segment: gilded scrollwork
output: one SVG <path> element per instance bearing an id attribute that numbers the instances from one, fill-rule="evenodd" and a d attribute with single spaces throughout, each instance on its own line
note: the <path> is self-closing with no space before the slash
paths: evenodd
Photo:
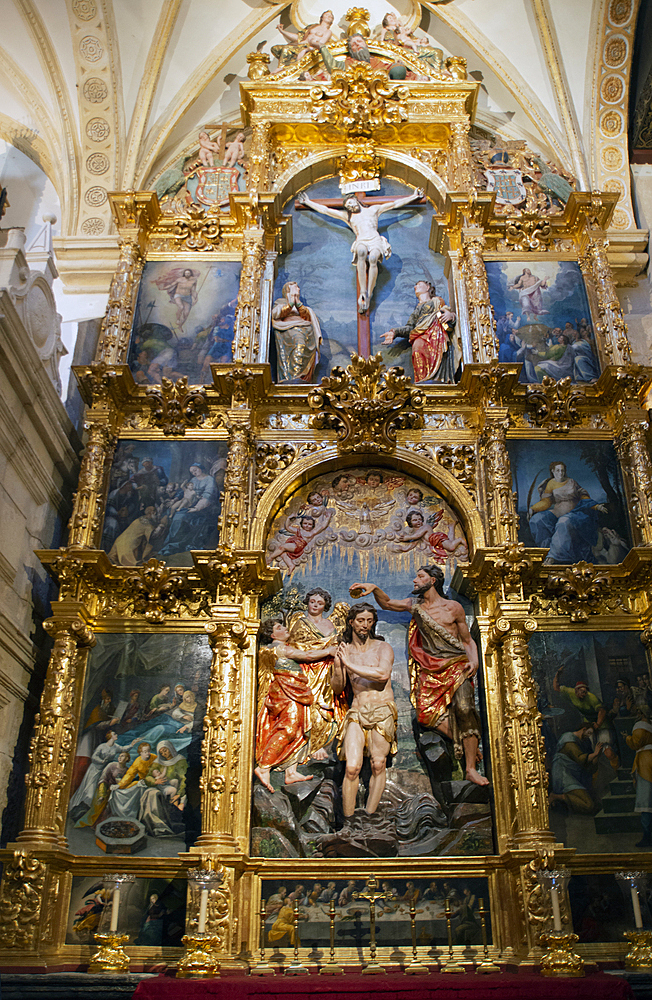
<path id="1" fill-rule="evenodd" d="M 131 605 L 135 614 L 142 614 L 148 622 L 159 624 L 165 621 L 166 615 L 178 608 L 189 588 L 186 575 L 160 561 L 152 557 L 143 566 L 128 573 L 121 582 L 121 590 L 127 600 Z"/>
<path id="2" fill-rule="evenodd" d="M 571 622 L 586 622 L 590 615 L 618 612 L 626 614 L 630 612 L 629 600 L 618 585 L 607 568 L 598 567 L 583 561 L 570 566 L 551 571 L 544 584 L 544 596 L 534 595 L 530 609 L 531 613 L 553 611 L 560 615 L 568 616 Z"/>
<path id="3" fill-rule="evenodd" d="M 408 442 L 407 449 L 428 457 L 454 476 L 465 488 L 475 500 L 477 490 L 476 471 L 476 450 L 474 445 L 436 445 L 423 442 Z"/>
<path id="4" fill-rule="evenodd" d="M 401 368 L 386 369 L 381 354 L 370 359 L 352 355 L 352 363 L 346 369 L 334 367 L 329 377 L 323 378 L 320 386 L 313 388 L 308 397 L 308 405 L 314 412 L 310 425 L 317 429 L 333 430 L 337 433 L 339 454 L 357 453 L 390 454 L 395 450 L 397 431 L 420 428 L 423 423 L 423 393 L 414 387 Z"/>
<path id="5" fill-rule="evenodd" d="M 504 240 L 498 240 L 498 249 L 505 249 L 511 251 L 544 251 L 549 249 L 553 240 L 553 233 L 549 222 L 538 213 L 525 214 L 517 218 L 511 218 L 506 222 Z"/>
<path id="6" fill-rule="evenodd" d="M 256 475 L 255 498 L 257 502 L 268 487 L 277 477 L 282 472 L 298 459 L 313 454 L 330 446 L 330 442 L 326 441 L 322 442 L 286 442 L 274 443 L 263 441 L 256 446 Z"/>
<path id="7" fill-rule="evenodd" d="M 582 421 L 582 416 L 577 407 L 586 401 L 586 395 L 583 390 L 573 385 L 570 375 L 558 381 L 545 374 L 540 385 L 527 385 L 526 390 L 526 398 L 528 405 L 532 407 L 536 426 L 545 428 L 549 433 L 568 433 L 571 428 Z"/>
<path id="8" fill-rule="evenodd" d="M 174 238 L 177 242 L 177 249 L 191 251 L 207 252 L 220 248 L 221 240 L 221 224 L 219 211 L 192 204 L 188 209 L 186 215 L 176 218 L 173 232 Z"/>
<path id="9" fill-rule="evenodd" d="M 188 377 L 184 376 L 175 381 L 163 376 L 160 386 L 147 386 L 147 401 L 151 408 L 149 422 L 150 426 L 160 428 L 167 435 L 184 435 L 187 428 L 196 428 L 204 423 L 208 414 L 208 407 L 206 391 L 203 387 L 188 387 Z"/>
<path id="10" fill-rule="evenodd" d="M 408 120 L 407 104 L 408 90 L 406 86 L 391 81 L 383 69 L 375 69 L 363 62 L 358 62 L 343 71 L 338 70 L 332 73 L 330 85 L 315 86 L 311 92 L 312 118 L 317 123 L 327 123 L 353 136 L 371 136 L 374 130 L 383 126 L 396 124 Z"/>
<path id="11" fill-rule="evenodd" d="M 38 940 L 39 922 L 47 871 L 45 863 L 30 853 L 23 850 L 16 850 L 5 865 L 0 893 L 0 948 L 30 950 Z"/>

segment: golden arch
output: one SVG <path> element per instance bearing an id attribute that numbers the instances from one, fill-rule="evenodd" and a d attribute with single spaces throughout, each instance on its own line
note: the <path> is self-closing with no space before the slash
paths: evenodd
<path id="1" fill-rule="evenodd" d="M 451 473 L 434 463 L 428 458 L 403 447 L 398 447 L 392 456 L 354 455 L 338 456 L 336 444 L 319 451 L 319 456 L 310 455 L 295 462 L 275 479 L 265 492 L 257 508 L 252 527 L 251 548 L 264 550 L 273 519 L 284 504 L 298 488 L 305 485 L 312 479 L 321 474 L 338 471 L 367 462 L 381 467 L 385 465 L 420 479 L 441 493 L 460 518 L 469 544 L 469 559 L 472 560 L 475 550 L 485 546 L 484 530 L 479 512 L 470 495 Z"/>

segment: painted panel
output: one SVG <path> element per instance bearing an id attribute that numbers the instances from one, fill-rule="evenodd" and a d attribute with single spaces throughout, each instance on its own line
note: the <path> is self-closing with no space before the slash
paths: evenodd
<path id="1" fill-rule="evenodd" d="M 154 557 L 174 566 L 192 566 L 191 549 L 212 549 L 217 544 L 220 504 L 228 447 L 225 442 L 205 441 L 144 441 L 122 440 L 117 449 L 111 469 L 101 546 L 116 565 L 137 566 Z"/>
<path id="2" fill-rule="evenodd" d="M 610 942 L 625 944 L 624 932 L 634 930 L 634 919 L 632 905 L 628 885 L 626 898 L 613 873 L 602 873 L 575 875 L 570 880 L 568 890 L 574 931 L 578 935 L 579 943 Z M 639 897 L 644 927 L 649 930 L 652 926 L 652 919 L 649 899 L 644 895 Z"/>
<path id="3" fill-rule="evenodd" d="M 508 444 L 519 514 L 519 538 L 525 545 L 550 548 L 547 563 L 572 563 L 582 560 L 597 564 L 620 563 L 632 546 L 620 467 L 612 443 L 605 441 L 541 441 L 511 440 Z"/>
<path id="4" fill-rule="evenodd" d="M 358 353 L 356 269 L 352 264 L 351 248 L 356 238 L 345 221 L 325 217 L 310 210 L 297 210 L 293 199 L 284 209 L 293 219 L 293 251 L 281 259 L 273 295 L 278 312 L 288 307 L 287 282 L 298 284 L 302 306 L 314 313 L 294 326 L 283 320 L 287 329 L 271 330 L 271 358 L 277 381 L 318 382 L 336 366 L 348 366 L 351 353 Z M 414 378 L 413 351 L 423 358 L 417 381 L 452 381 L 460 362 L 456 337 L 438 328 L 435 316 L 440 307 L 433 294 L 450 303 L 449 294 L 443 273 L 444 257 L 432 253 L 428 246 L 433 209 L 431 204 L 401 207 L 379 216 L 378 231 L 391 245 L 391 257 L 381 257 L 369 312 L 372 353 L 381 352 L 387 366 L 401 366 Z M 312 200 L 331 199 L 337 208 L 343 208 L 337 179 L 331 178 L 311 186 L 306 192 Z M 383 179 L 381 189 L 372 196 L 398 199 L 410 194 L 413 189 L 393 180 Z M 318 327 L 322 337 L 318 360 L 314 360 L 315 331 Z M 427 287 L 418 289 L 424 303 L 420 303 L 414 290 L 417 282 L 425 282 Z M 385 335 L 391 330 L 401 330 L 389 345 Z M 419 313 L 412 324 L 411 316 L 418 307 Z"/>
<path id="5" fill-rule="evenodd" d="M 386 891 L 387 897 L 376 902 L 376 941 L 379 948 L 394 947 L 397 959 L 411 954 L 410 901 L 415 902 L 417 944 L 421 947 L 441 948 L 447 945 L 445 902 L 447 898 L 451 907 L 453 943 L 457 945 L 477 945 L 483 943 L 478 903 L 483 902 L 488 943 L 492 943 L 488 895 L 488 881 L 483 878 L 453 879 L 403 879 L 390 878 L 380 880 L 381 889 Z M 323 881 L 319 882 L 263 879 L 262 895 L 267 911 L 265 945 L 275 951 L 290 950 L 294 944 L 293 907 L 295 898 L 299 904 L 299 933 L 302 946 L 327 952 L 330 945 L 330 929 L 329 910 L 331 898 L 335 904 L 335 948 L 369 949 L 369 903 L 363 899 L 356 899 L 354 893 L 365 892 L 365 881 L 359 879 Z"/>
<path id="6" fill-rule="evenodd" d="M 186 889 L 187 883 L 183 879 L 143 878 L 138 880 L 130 887 L 127 902 L 120 907 L 120 932 L 128 934 L 132 945 L 152 947 L 181 947 L 185 927 Z M 66 933 L 66 944 L 94 945 L 94 935 L 97 931 L 105 904 L 105 892 L 101 879 L 96 876 L 74 876 L 72 882 L 72 887 Z"/>
<path id="7" fill-rule="evenodd" d="M 175 380 L 186 375 L 189 384 L 211 383 L 210 363 L 231 363 L 235 315 L 241 266 L 239 261 L 205 262 L 194 259 L 190 261 L 150 261 L 145 264 L 139 289 L 128 355 L 128 364 L 138 384 L 160 384 L 162 376 Z"/>
<path id="8" fill-rule="evenodd" d="M 206 634 L 175 635 L 156 633 L 100 634 L 89 658 L 82 703 L 66 831 L 71 851 L 78 855 L 129 855 L 170 857 L 192 845 L 200 832 L 199 799 L 200 751 L 211 655 Z"/>
<path id="9" fill-rule="evenodd" d="M 392 470 L 365 466 L 317 478 L 294 494 L 272 524 L 267 549 L 268 562 L 283 569 L 284 590 L 262 606 L 262 620 L 282 617 L 289 633 L 282 640 L 293 652 L 280 651 L 281 636 L 262 631 L 259 638 L 257 756 L 252 825 L 252 854 L 269 857 L 351 857 L 455 855 L 472 856 L 493 852 L 493 843 L 488 788 L 465 778 L 460 699 L 464 693 L 467 731 L 482 733 L 479 683 L 463 685 L 469 664 L 455 624 L 418 627 L 408 649 L 415 577 L 422 565 L 439 566 L 447 596 L 456 564 L 468 558 L 467 542 L 456 513 L 428 485 Z M 373 655 L 394 661 L 384 668 L 383 683 L 391 672 L 391 689 L 383 686 L 374 719 L 363 719 L 367 734 L 357 797 L 352 815 L 342 799 L 348 733 L 357 721 L 354 677 L 339 695 L 330 686 L 336 645 L 346 633 L 348 608 L 370 602 L 378 619 L 369 638 L 384 637 Z M 405 602 L 396 610 L 384 610 L 355 583 L 375 581 L 390 597 Z M 371 764 L 377 734 L 385 741 L 376 746 L 379 770 L 387 760 L 386 785 L 375 785 Z M 439 731 L 443 706 L 453 700 L 450 740 Z M 471 605 L 454 604 L 465 634 L 473 619 Z M 487 759 L 482 763 L 472 758 L 482 784 Z"/>
<path id="10" fill-rule="evenodd" d="M 563 632 L 536 632 L 529 641 L 534 675 L 539 691 L 539 707 L 542 712 L 546 767 L 550 776 L 550 826 L 559 841 L 584 853 L 614 853 L 651 849 L 652 810 L 652 793 L 652 750 L 635 751 L 647 744 L 651 730 L 649 720 L 652 696 L 648 665 L 638 632 Z"/>
<path id="11" fill-rule="evenodd" d="M 523 261 L 486 261 L 490 298 L 496 321 L 496 331 L 499 342 L 499 361 L 504 362 L 523 361 L 520 381 L 539 384 L 546 375 L 558 380 L 569 376 L 573 382 L 594 382 L 601 372 L 589 304 L 582 274 L 578 264 L 573 261 L 553 261 L 546 259 L 524 265 Z"/>

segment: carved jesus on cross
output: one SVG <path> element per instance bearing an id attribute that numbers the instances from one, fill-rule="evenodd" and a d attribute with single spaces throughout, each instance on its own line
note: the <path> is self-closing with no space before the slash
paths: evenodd
<path id="1" fill-rule="evenodd" d="M 378 219 L 382 213 L 402 207 L 417 199 L 421 199 L 424 194 L 423 189 L 415 189 L 413 194 L 391 201 L 377 202 L 371 205 L 362 205 L 354 192 L 343 200 L 343 209 L 336 209 L 310 199 L 302 191 L 297 197 L 297 202 L 325 216 L 344 221 L 354 233 L 356 238 L 351 248 L 354 263 L 357 267 L 359 292 L 358 303 L 358 312 L 364 315 L 368 310 L 378 274 L 378 267 L 381 257 L 390 257 L 391 247 L 388 240 L 378 232 Z"/>

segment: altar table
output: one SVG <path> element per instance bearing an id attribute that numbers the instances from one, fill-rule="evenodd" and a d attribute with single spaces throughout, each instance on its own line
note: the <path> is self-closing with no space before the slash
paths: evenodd
<path id="1" fill-rule="evenodd" d="M 198 980 L 179 980 L 161 976 L 140 982 L 132 1000 L 203 1000 L 208 997 L 217 1000 L 251 1000 L 264 997 L 273 1000 L 301 1000 L 305 997 L 321 996 L 329 1000 L 352 1000 L 373 995 L 374 1000 L 552 1000 L 626 1000 L 634 997 L 631 985 L 619 977 L 598 973 L 580 979 L 549 977 L 527 972 L 480 975 L 469 973 L 456 975 L 412 976 L 400 973 L 372 976 L 353 973 L 335 977 L 314 974 L 299 977 L 279 975 L 274 977 L 224 976 L 218 979 Z"/>

